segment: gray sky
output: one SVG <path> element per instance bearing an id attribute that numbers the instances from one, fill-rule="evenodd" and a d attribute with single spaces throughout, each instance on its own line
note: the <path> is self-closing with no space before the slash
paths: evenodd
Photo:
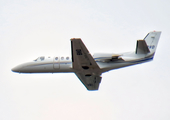
<path id="1" fill-rule="evenodd" d="M 0 62 L 0 120 L 69 120 L 141 120 L 170 120 L 170 73 L 169 75 L 170 66 L 169 59 L 170 33 L 170 1 L 164 0 L 143 0 L 139 1 L 133 0 L 74 0 L 52 0 L 48 1 L 44 0 L 6 0 L 0 2 L 0 53 L 1 57 Z M 40 56 L 45 55 L 50 56 L 67 55 L 71 55 L 70 44 L 70 38 L 77 37 L 81 38 L 91 53 L 100 52 L 107 52 L 114 53 L 134 51 L 136 46 L 136 40 L 144 38 L 147 33 L 154 30 L 163 31 L 157 49 L 154 60 L 148 63 L 138 65 L 111 71 L 102 75 L 102 80 L 99 91 L 91 92 L 87 91 L 83 85 L 75 75 L 71 73 L 67 74 L 19 74 L 11 72 L 11 68 L 21 63 L 33 60 Z"/>

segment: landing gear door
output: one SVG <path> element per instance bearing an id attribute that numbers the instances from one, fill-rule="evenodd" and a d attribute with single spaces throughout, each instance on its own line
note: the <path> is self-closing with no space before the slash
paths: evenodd
<path id="1" fill-rule="evenodd" d="M 54 62 L 53 63 L 54 69 L 59 69 L 60 67 L 60 57 L 54 57 Z"/>

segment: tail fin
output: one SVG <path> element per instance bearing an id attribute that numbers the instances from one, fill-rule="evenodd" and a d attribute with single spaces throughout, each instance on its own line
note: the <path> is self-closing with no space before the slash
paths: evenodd
<path id="1" fill-rule="evenodd" d="M 160 31 L 156 31 L 148 33 L 144 39 L 147 45 L 150 52 L 150 54 L 154 54 L 156 50 L 157 46 L 161 33 Z"/>
<path id="2" fill-rule="evenodd" d="M 150 51 L 145 41 L 146 40 L 137 40 L 136 49 L 136 54 L 145 54 L 150 53 Z"/>

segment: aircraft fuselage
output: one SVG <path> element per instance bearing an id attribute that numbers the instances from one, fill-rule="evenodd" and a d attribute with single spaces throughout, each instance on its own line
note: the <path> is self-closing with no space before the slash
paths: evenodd
<path id="1" fill-rule="evenodd" d="M 71 56 L 73 57 L 46 57 L 42 56 L 31 62 L 25 63 L 17 66 L 12 69 L 12 71 L 20 73 L 56 73 L 67 72 L 65 73 L 71 72 L 75 73 L 80 80 L 88 90 L 98 90 L 102 77 L 101 78 L 102 73 L 106 72 L 110 70 L 116 69 L 128 66 L 146 62 L 150 61 L 153 59 L 156 49 L 160 36 L 161 32 L 158 32 L 155 31 L 148 33 L 144 39 L 142 40 L 137 40 L 136 49 L 134 52 L 123 53 L 119 54 L 109 53 L 99 53 L 95 54 L 92 56 L 80 38 L 75 38 L 71 39 Z"/>
<path id="2" fill-rule="evenodd" d="M 33 61 L 22 64 L 17 66 L 12 69 L 12 71 L 22 73 L 47 73 L 70 72 L 76 72 L 76 70 L 74 70 L 72 66 L 72 62 L 70 57 L 43 57 L 43 56 Z M 140 63 L 149 61 L 153 59 L 152 55 L 148 57 L 144 57 L 147 55 L 137 55 L 133 53 L 125 53 L 127 54 L 123 54 L 117 59 L 110 59 L 106 57 L 105 56 L 105 60 L 101 59 L 100 57 L 98 58 L 94 58 L 94 59 L 100 68 L 102 73 L 103 72 L 104 72 L 115 69 Z M 42 60 L 40 59 L 43 58 Z"/>

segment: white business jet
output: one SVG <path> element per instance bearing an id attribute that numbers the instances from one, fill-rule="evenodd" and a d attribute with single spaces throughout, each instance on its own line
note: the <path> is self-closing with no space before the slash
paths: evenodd
<path id="1" fill-rule="evenodd" d="M 46 57 L 42 56 L 31 62 L 25 63 L 17 66 L 12 69 L 13 72 L 24 73 L 47 73 L 72 72 L 76 74 L 77 76 L 88 90 L 98 90 L 100 82 L 101 82 L 101 74 L 110 70 L 111 70 L 132 65 L 147 62 L 153 60 L 153 59 L 155 52 L 160 36 L 161 32 L 159 31 L 155 31 L 148 33 L 144 39 L 142 40 L 137 40 L 136 49 L 134 52 L 123 53 L 119 54 L 108 53 L 104 54 L 105 53 L 99 53 L 95 54 L 92 56 L 80 38 L 72 38 L 71 41 L 71 49 L 72 57 L 61 57 L 57 56 L 53 57 Z"/>

